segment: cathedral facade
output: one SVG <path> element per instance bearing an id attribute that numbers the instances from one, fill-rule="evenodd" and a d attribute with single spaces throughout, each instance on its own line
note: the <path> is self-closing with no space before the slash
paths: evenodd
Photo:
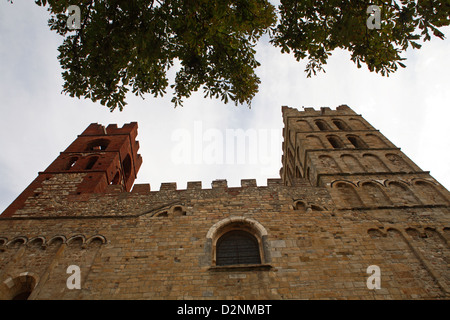
<path id="1" fill-rule="evenodd" d="M 255 299 L 450 299 L 450 193 L 427 172 L 421 169 L 360 115 L 344 104 L 334 110 L 327 108 L 298 110 L 283 106 L 283 156 L 279 179 L 267 179 L 267 185 L 259 187 L 253 179 L 241 180 L 241 187 L 227 187 L 227 180 L 216 180 L 206 189 L 201 182 L 188 182 L 186 189 L 177 189 L 176 183 L 162 183 L 159 191 L 151 191 L 149 184 L 133 184 L 143 160 L 138 153 L 137 122 L 122 126 L 92 124 L 35 179 L 0 216 L 0 299 Z"/>

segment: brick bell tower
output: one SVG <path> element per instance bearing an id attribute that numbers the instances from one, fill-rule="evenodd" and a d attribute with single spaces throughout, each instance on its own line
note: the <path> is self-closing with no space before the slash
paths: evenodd
<path id="1" fill-rule="evenodd" d="M 49 197 L 79 196 L 84 194 L 105 192 L 110 185 L 114 185 L 124 191 L 130 191 L 142 162 L 142 156 L 138 154 L 139 144 L 136 140 L 138 126 L 136 122 L 126 124 L 120 129 L 114 123 L 105 127 L 95 123 L 90 124 L 85 130 L 66 150 L 62 152 L 44 172 L 40 172 L 38 176 L 0 216 L 2 218 L 17 216 L 17 212 L 28 207 L 32 208 L 41 199 L 43 203 Z"/>

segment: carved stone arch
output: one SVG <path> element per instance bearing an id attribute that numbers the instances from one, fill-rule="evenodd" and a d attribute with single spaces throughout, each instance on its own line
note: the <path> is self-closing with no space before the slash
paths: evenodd
<path id="1" fill-rule="evenodd" d="M 390 184 L 398 184 L 403 186 L 407 188 L 411 187 L 410 186 L 410 183 L 408 181 L 402 180 L 398 179 L 400 180 L 389 180 L 389 179 L 385 181 L 386 188 L 387 186 L 388 188 Z"/>
<path id="2" fill-rule="evenodd" d="M 346 136 L 349 142 L 357 149 L 367 149 L 368 147 L 367 143 L 360 137 L 356 135 L 348 135 Z"/>
<path id="3" fill-rule="evenodd" d="M 413 227 L 407 227 L 405 230 L 406 234 L 410 236 L 412 238 L 420 238 L 421 236 L 421 232 L 415 228 Z"/>
<path id="4" fill-rule="evenodd" d="M 10 248 L 13 247 L 17 247 L 26 244 L 28 240 L 27 237 L 23 236 L 17 236 L 9 241 L 6 245 L 6 246 Z"/>
<path id="5" fill-rule="evenodd" d="M 152 216 L 154 217 L 158 217 L 163 218 L 168 217 L 169 213 L 168 215 L 168 210 L 164 210 L 157 212 Z"/>
<path id="6" fill-rule="evenodd" d="M 349 120 L 350 126 L 353 130 L 367 130 L 368 128 L 366 124 L 364 123 L 359 119 L 354 118 L 350 118 Z"/>
<path id="7" fill-rule="evenodd" d="M 380 229 L 376 228 L 369 228 L 367 231 L 368 235 L 372 238 L 377 238 L 386 237 L 386 233 L 385 235 Z"/>
<path id="8" fill-rule="evenodd" d="M 60 242 L 61 244 L 65 244 L 67 241 L 66 237 L 62 235 L 57 235 L 53 237 L 47 242 L 48 247 L 54 244 L 55 243 Z"/>
<path id="9" fill-rule="evenodd" d="M 434 227 L 428 227 L 430 226 L 426 227 L 425 226 L 424 231 L 425 235 L 429 238 L 436 237 L 445 242 L 446 242 L 445 237 Z"/>
<path id="10" fill-rule="evenodd" d="M 352 173 L 361 172 L 365 172 L 365 169 L 360 162 L 355 156 L 348 154 L 344 154 L 340 156 L 340 157 L 344 163 L 347 168 L 347 172 Z"/>
<path id="11" fill-rule="evenodd" d="M 107 242 L 106 238 L 102 235 L 97 234 L 92 236 L 88 239 L 86 240 L 86 244 L 89 245 L 90 245 L 94 242 L 100 242 L 101 244 L 105 244 Z"/>
<path id="12" fill-rule="evenodd" d="M 370 172 L 389 172 L 391 171 L 385 163 L 376 155 L 370 153 L 366 153 L 362 155 L 362 157 L 365 162 L 364 164 L 367 171 Z"/>
<path id="13" fill-rule="evenodd" d="M 84 170 L 89 170 L 93 169 L 93 168 L 99 159 L 99 156 L 89 156 L 85 162 L 85 165 Z"/>
<path id="14" fill-rule="evenodd" d="M 300 213 L 305 213 L 308 207 L 307 202 L 303 200 L 295 200 L 294 203 L 293 208 Z"/>
<path id="15" fill-rule="evenodd" d="M 310 207 L 312 211 L 325 211 L 327 210 L 323 207 L 319 205 L 313 204 L 311 204 Z"/>
<path id="16" fill-rule="evenodd" d="M 319 137 L 315 135 L 306 135 L 307 143 L 306 149 L 322 149 L 324 148 L 324 144 L 323 143 Z"/>
<path id="17" fill-rule="evenodd" d="M 352 182 L 342 180 L 332 181 L 331 187 L 337 191 L 337 198 L 334 198 L 335 202 L 340 203 L 340 207 L 362 207 L 363 203 L 357 191 L 357 188 Z"/>
<path id="18" fill-rule="evenodd" d="M 296 123 L 296 125 L 299 131 L 303 131 L 308 132 L 313 130 L 313 129 L 309 122 L 305 120 L 297 120 Z"/>
<path id="19" fill-rule="evenodd" d="M 448 204 L 449 200 L 438 190 L 436 185 L 432 182 L 427 180 L 421 179 L 413 179 L 412 184 L 415 190 L 422 195 L 421 199 L 424 199 L 424 202 L 428 204 Z"/>
<path id="20" fill-rule="evenodd" d="M 371 180 L 369 181 L 359 182 L 360 187 L 365 191 L 363 192 L 366 204 L 370 206 L 381 206 L 392 205 L 392 202 L 384 190 L 384 186 L 380 183 L 376 181 Z"/>
<path id="21" fill-rule="evenodd" d="M 398 180 L 399 181 L 387 181 L 386 184 L 388 188 L 387 190 L 390 198 L 394 204 L 399 205 L 418 205 L 422 204 L 420 200 L 416 197 L 410 188 L 408 184 L 402 181 Z"/>
<path id="22" fill-rule="evenodd" d="M 268 235 L 267 231 L 262 224 L 257 221 L 253 219 L 240 216 L 233 216 L 221 220 L 213 225 L 208 231 L 206 237 L 211 239 L 217 235 L 220 230 L 229 225 L 239 225 L 241 224 L 249 227 L 256 231 L 258 235 L 262 237 Z"/>
<path id="23" fill-rule="evenodd" d="M 80 234 L 70 237 L 67 241 L 67 245 L 70 246 L 81 246 L 81 247 L 85 245 L 86 241 L 85 236 Z"/>
<path id="24" fill-rule="evenodd" d="M 186 210 L 185 206 L 181 205 L 175 205 L 170 208 L 170 215 L 175 216 L 186 216 Z"/>
<path id="25" fill-rule="evenodd" d="M 40 280 L 39 275 L 31 272 L 14 272 L 5 279 L 0 283 L 0 300 L 27 300 L 30 296 L 36 287 Z"/>
<path id="26" fill-rule="evenodd" d="M 6 245 L 6 244 L 8 241 L 9 240 L 5 237 L 0 237 L 0 247 Z"/>
<path id="27" fill-rule="evenodd" d="M 427 262 L 423 252 L 417 249 L 417 244 L 422 242 L 422 238 L 420 238 L 420 231 L 410 226 L 403 232 L 395 228 L 388 228 L 387 233 L 388 239 L 384 243 L 384 248 L 383 255 L 386 260 L 393 264 L 399 265 L 404 269 L 409 269 L 411 274 L 405 277 L 402 270 L 392 270 L 394 274 L 393 281 L 401 280 L 404 284 L 406 280 L 408 285 L 415 286 L 417 291 L 426 296 L 440 296 L 444 287 L 438 273 L 432 270 L 431 264 Z M 402 278 L 408 278 L 403 280 Z"/>
<path id="28" fill-rule="evenodd" d="M 28 241 L 27 246 L 28 247 L 38 248 L 42 248 L 46 246 L 46 241 L 45 237 L 41 236 L 37 236 L 37 237 L 32 238 Z"/>
<path id="29" fill-rule="evenodd" d="M 332 121 L 337 128 L 342 131 L 351 131 L 351 129 L 345 121 L 341 119 L 332 119 Z"/>
<path id="30" fill-rule="evenodd" d="M 332 157 L 328 155 L 320 155 L 318 158 L 323 167 L 326 168 L 331 169 L 331 171 L 338 172 L 342 172 L 341 168 L 340 167 L 333 157 Z"/>
<path id="31" fill-rule="evenodd" d="M 404 237 L 401 231 L 396 228 L 390 227 L 391 228 L 387 228 L 387 233 L 385 233 L 389 236 L 390 235 L 392 236 L 393 235 L 401 237 L 403 240 L 404 238 Z"/>
<path id="32" fill-rule="evenodd" d="M 446 292 L 447 294 L 450 293 L 450 278 L 448 278 L 449 271 L 448 258 L 450 255 L 450 250 L 448 246 L 448 242 L 443 235 L 442 235 L 433 227 L 425 227 L 419 231 L 413 228 L 405 229 L 409 237 L 408 240 L 412 248 L 415 248 L 415 253 L 419 259 L 426 268 L 442 290 Z"/>
<path id="33" fill-rule="evenodd" d="M 392 153 L 387 153 L 385 156 L 395 168 L 397 171 L 404 172 L 413 172 L 414 170 L 412 166 L 402 157 L 396 154 Z"/>
<path id="34" fill-rule="evenodd" d="M 345 147 L 345 145 L 341 138 L 339 136 L 335 135 L 327 135 L 326 137 L 331 147 L 335 149 L 340 149 Z"/>
<path id="35" fill-rule="evenodd" d="M 206 240 L 207 242 L 205 248 L 207 258 L 214 267 L 216 264 L 216 248 L 217 242 L 221 237 L 229 232 L 237 230 L 246 232 L 255 237 L 258 243 L 260 256 L 260 260 L 262 264 L 270 262 L 269 246 L 267 240 L 267 230 L 256 220 L 240 216 L 232 216 L 219 221 L 212 226 L 208 231 L 206 235 Z"/>
<path id="36" fill-rule="evenodd" d="M 387 143 L 379 136 L 375 134 L 371 133 L 369 133 L 365 135 L 365 140 L 367 144 L 368 144 L 370 148 L 384 148 L 388 147 Z"/>
<path id="37" fill-rule="evenodd" d="M 77 154 L 73 154 L 71 155 L 66 157 L 65 161 L 66 161 L 65 165 L 64 170 L 70 170 L 75 167 L 75 166 L 80 158 L 82 158 L 82 156 Z"/>
<path id="38" fill-rule="evenodd" d="M 321 131 L 330 131 L 331 129 L 327 122 L 325 120 L 321 119 L 315 119 L 314 122 L 317 128 Z"/>
<path id="39" fill-rule="evenodd" d="M 354 182 L 347 180 L 340 179 L 332 181 L 330 185 L 332 188 L 335 187 L 336 184 L 341 182 L 345 183 L 350 184 L 354 187 L 357 188 L 359 182 L 354 183 Z"/>
<path id="40" fill-rule="evenodd" d="M 358 187 L 362 187 L 363 184 L 371 183 L 375 184 L 380 187 L 385 187 L 385 185 L 381 182 L 379 180 L 369 179 L 367 180 L 363 180 L 357 181 L 355 185 Z"/>

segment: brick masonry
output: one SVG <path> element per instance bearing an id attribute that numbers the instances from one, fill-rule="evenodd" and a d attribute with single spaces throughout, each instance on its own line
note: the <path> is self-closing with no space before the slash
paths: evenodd
<path id="1" fill-rule="evenodd" d="M 266 186 L 257 186 L 255 180 L 242 180 L 241 187 L 228 187 L 225 180 L 214 181 L 209 189 L 197 182 L 189 182 L 186 190 L 179 190 L 174 183 L 162 184 L 159 191 L 153 191 L 145 184 L 131 186 L 141 161 L 136 141 L 137 124 L 127 124 L 122 132 L 117 127 L 92 125 L 88 131 L 91 139 L 83 134 L 45 171 L 27 189 L 0 217 L 0 299 L 10 299 L 23 292 L 30 292 L 29 299 L 448 299 L 450 295 L 449 263 L 450 253 L 449 192 L 429 175 L 421 170 L 397 148 L 347 106 L 340 106 L 336 110 L 307 108 L 303 111 L 283 107 L 283 116 L 285 124 L 281 178 L 268 180 Z M 241 229 L 253 233 L 258 240 L 262 259 L 261 265 L 215 266 L 215 243 L 220 235 L 231 229 Z M 92 149 L 85 156 L 86 146 L 99 135 L 112 140 L 107 147 L 99 150 L 101 165 L 92 168 L 78 160 L 92 157 Z M 368 277 L 367 268 L 372 265 L 380 266 L 381 274 L 381 289 L 369 290 L 366 284 Z M 80 266 L 81 288 L 70 290 L 66 284 L 70 264 Z M 364 140 L 364 147 L 356 148 L 347 138 L 348 132 Z M 339 148 L 330 147 L 327 135 L 338 136 L 345 144 Z M 133 160 L 131 167 L 124 168 L 123 162 L 128 153 Z M 66 166 L 77 153 L 78 167 Z M 94 182 L 87 180 L 94 170 L 100 178 Z M 320 129 L 313 122 L 322 119 L 327 127 Z M 344 122 L 344 130 L 334 127 L 336 119 Z M 134 174 L 124 174 L 131 168 Z"/>

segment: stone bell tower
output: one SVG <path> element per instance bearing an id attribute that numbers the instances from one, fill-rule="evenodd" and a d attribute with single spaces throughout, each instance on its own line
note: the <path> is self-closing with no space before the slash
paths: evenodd
<path id="1" fill-rule="evenodd" d="M 284 133 L 282 168 L 280 174 L 285 185 L 294 186 L 304 183 L 327 188 L 338 208 L 345 209 L 378 209 L 438 207 L 445 207 L 449 204 L 448 191 L 431 176 L 428 171 L 423 171 L 398 148 L 361 116 L 344 104 L 333 110 L 325 106 L 319 110 L 312 108 L 306 108 L 302 111 L 283 106 Z"/>

